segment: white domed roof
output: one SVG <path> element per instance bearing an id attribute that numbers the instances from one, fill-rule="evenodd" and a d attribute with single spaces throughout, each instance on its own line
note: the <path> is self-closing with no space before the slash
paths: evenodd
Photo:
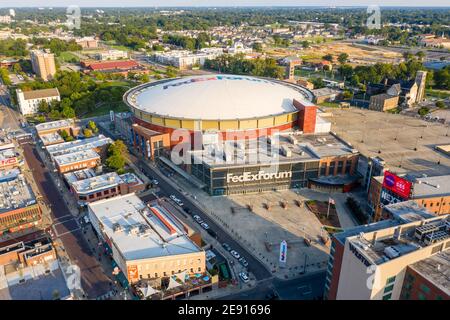
<path id="1" fill-rule="evenodd" d="M 293 99 L 302 101 L 309 100 L 308 92 L 288 84 L 282 84 L 274 80 L 270 80 L 246 76 L 218 74 L 216 75 L 207 75 L 186 77 L 153 84 L 148 84 L 132 89 L 126 96 L 126 101 L 136 108 L 148 113 L 155 114 L 165 117 L 210 120 L 243 119 L 255 118 L 292 112 L 297 111 L 293 104 Z"/>

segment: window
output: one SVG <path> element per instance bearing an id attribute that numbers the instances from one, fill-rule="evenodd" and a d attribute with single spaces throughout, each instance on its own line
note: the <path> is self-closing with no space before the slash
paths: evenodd
<path id="1" fill-rule="evenodd" d="M 201 268 L 199 266 L 198 271 L 199 272 L 201 272 Z"/>
<path id="2" fill-rule="evenodd" d="M 97 192 L 96 195 L 98 197 L 99 197 L 103 194 L 101 192 Z"/>
<path id="3" fill-rule="evenodd" d="M 384 293 L 387 293 L 392 291 L 394 287 L 394 284 L 390 285 L 385 288 Z"/>
<path id="4" fill-rule="evenodd" d="M 433 207 L 433 203 L 430 203 L 430 207 Z"/>
<path id="5" fill-rule="evenodd" d="M 105 190 L 104 193 L 105 195 L 109 194 L 109 190 Z"/>
<path id="6" fill-rule="evenodd" d="M 425 294 L 428 294 L 430 291 L 430 287 L 429 289 L 426 285 L 422 284 L 421 283 L 420 288 Z"/>
<path id="7" fill-rule="evenodd" d="M 94 194 L 90 194 L 89 197 L 89 199 L 93 199 L 94 198 Z"/>
<path id="8" fill-rule="evenodd" d="M 158 276 L 158 273 L 155 273 L 155 278 L 159 277 Z"/>
<path id="9" fill-rule="evenodd" d="M 396 276 L 395 276 L 388 278 L 386 282 L 386 284 L 390 284 L 394 282 L 396 278 Z"/>
<path id="10" fill-rule="evenodd" d="M 384 295 L 382 299 L 385 300 L 390 300 L 390 299 L 392 295 L 392 293 L 388 293 L 390 294 Z"/>

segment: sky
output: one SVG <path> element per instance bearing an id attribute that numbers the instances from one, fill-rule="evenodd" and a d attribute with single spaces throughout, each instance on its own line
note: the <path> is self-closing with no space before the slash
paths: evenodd
<path id="1" fill-rule="evenodd" d="M 433 6 L 450 6 L 449 0 L 429 0 L 425 1 L 421 0 L 336 0 L 332 1 L 328 0 L 316 0 L 312 1 L 298 0 L 125 0 L 95 0 L 97 1 L 88 0 L 0 0 L 0 7 L 66 7 L 70 5 L 77 5 L 81 7 L 121 7 L 144 6 L 148 7 L 159 6 L 327 6 L 331 5 L 336 6 L 366 6 L 370 5 L 389 6 L 414 6 L 418 7 Z"/>

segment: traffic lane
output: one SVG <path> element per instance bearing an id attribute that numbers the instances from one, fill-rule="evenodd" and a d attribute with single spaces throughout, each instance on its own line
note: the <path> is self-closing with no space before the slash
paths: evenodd
<path id="1" fill-rule="evenodd" d="M 324 271 L 305 276 L 290 281 L 274 279 L 274 287 L 279 296 L 283 300 L 309 300 L 320 299 L 323 295 L 326 276 L 326 272 Z"/>
<path id="2" fill-rule="evenodd" d="M 159 173 L 150 168 L 141 160 L 139 160 L 139 164 L 146 172 L 154 177 L 158 177 L 160 179 L 158 186 L 162 192 L 168 196 L 172 194 L 183 201 L 184 205 L 191 210 L 193 214 L 198 214 L 210 227 L 210 228 L 216 232 L 218 241 L 227 243 L 242 256 L 246 259 L 249 264 L 248 270 L 252 272 L 257 280 L 261 280 L 266 279 L 272 276 L 263 264 L 251 255 L 237 242 L 214 221 L 207 216 L 204 212 L 199 212 L 199 208 L 192 203 L 191 200 L 184 196 L 181 192 L 165 182 L 165 180 L 160 177 Z"/>
<path id="3" fill-rule="evenodd" d="M 61 223 L 67 232 L 60 238 L 71 261 L 80 267 L 82 288 L 90 299 L 106 294 L 110 289 L 110 280 L 104 273 L 96 258 L 92 254 L 90 249 L 81 232 L 77 231 L 70 231 L 73 219 L 67 220 L 65 219 L 70 212 L 62 198 L 59 191 L 51 178 L 47 168 L 43 166 L 39 156 L 34 146 L 28 145 L 23 145 L 24 155 L 28 164 L 31 168 L 35 168 L 32 172 L 37 185 L 43 197 L 51 206 L 51 213 L 53 221 L 57 223 Z M 69 226 L 64 226 L 65 222 Z"/>

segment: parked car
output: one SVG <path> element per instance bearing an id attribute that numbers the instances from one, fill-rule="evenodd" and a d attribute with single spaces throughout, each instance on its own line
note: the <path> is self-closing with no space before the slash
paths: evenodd
<path id="1" fill-rule="evenodd" d="M 241 257 L 239 260 L 240 263 L 245 267 L 249 266 L 248 265 L 248 263 L 244 257 Z"/>
<path id="2" fill-rule="evenodd" d="M 196 215 L 193 216 L 194 220 L 196 220 L 197 221 L 201 219 L 200 216 Z"/>
<path id="3" fill-rule="evenodd" d="M 210 229 L 209 228 L 209 225 L 206 223 L 202 223 L 201 226 L 206 230 Z"/>
<path id="4" fill-rule="evenodd" d="M 192 213 L 191 209 L 187 207 L 183 207 L 183 209 L 186 213 L 191 214 Z"/>
<path id="5" fill-rule="evenodd" d="M 250 279 L 249 278 L 247 274 L 243 272 L 241 272 L 240 274 L 239 272 L 239 277 L 241 278 L 244 283 L 248 283 Z"/>
<path id="6" fill-rule="evenodd" d="M 155 185 L 158 185 L 159 184 L 158 180 L 155 179 L 151 182 Z"/>
<path id="7" fill-rule="evenodd" d="M 231 251 L 233 249 L 226 243 L 224 243 L 222 244 L 223 248 L 224 248 L 228 251 Z"/>
<path id="8" fill-rule="evenodd" d="M 170 195 L 170 199 L 174 200 L 175 201 L 177 199 L 175 195 Z"/>
<path id="9" fill-rule="evenodd" d="M 217 236 L 216 232 L 209 228 L 208 230 L 207 228 L 208 235 L 209 233 L 212 237 L 217 238 Z"/>
<path id="10" fill-rule="evenodd" d="M 237 251 L 233 250 L 229 252 L 231 253 L 231 254 L 234 258 L 239 259 L 240 257 L 240 255 Z"/>

